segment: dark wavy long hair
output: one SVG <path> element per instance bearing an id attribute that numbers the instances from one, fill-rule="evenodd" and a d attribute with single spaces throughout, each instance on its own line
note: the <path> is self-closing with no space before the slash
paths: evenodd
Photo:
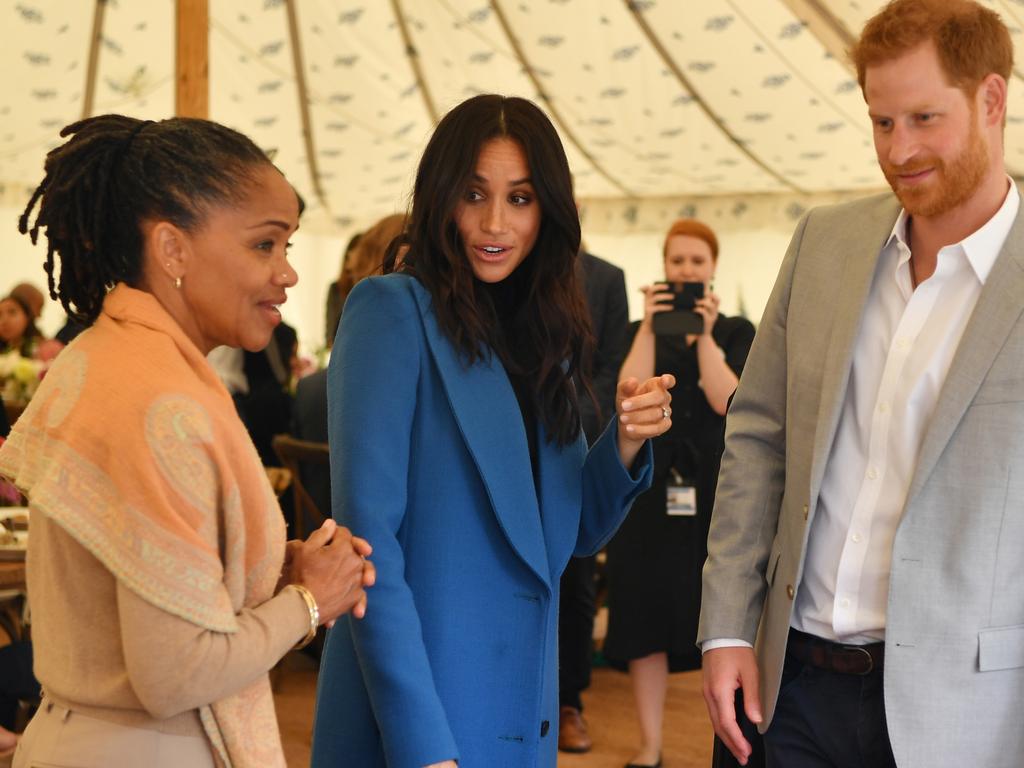
<path id="1" fill-rule="evenodd" d="M 392 243 L 385 269 L 392 269 L 399 246 L 406 243 L 411 248 L 398 269 L 413 274 L 432 295 L 433 307 L 441 329 L 470 365 L 493 350 L 509 372 L 526 380 L 549 438 L 564 446 L 577 439 L 580 431 L 579 403 L 573 375 L 592 396 L 586 376 L 594 348 L 590 323 L 576 268 L 581 234 L 568 163 L 555 127 L 534 103 L 521 98 L 482 94 L 461 103 L 440 120 L 419 164 L 405 237 Z M 482 145 L 496 138 L 510 138 L 523 149 L 541 210 L 541 224 L 534 247 L 517 269 L 517 282 L 522 285 L 523 301 L 518 311 L 514 344 L 506 341 L 491 297 L 475 279 L 453 216 L 473 176 Z"/>

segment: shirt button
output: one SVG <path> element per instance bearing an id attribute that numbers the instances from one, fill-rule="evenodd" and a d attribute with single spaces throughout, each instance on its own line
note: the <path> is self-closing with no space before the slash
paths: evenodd
<path id="1" fill-rule="evenodd" d="M 792 600 L 794 598 L 795 592 L 793 585 L 787 585 L 786 590 L 788 598 Z"/>
<path id="2" fill-rule="evenodd" d="M 842 599 L 840 604 L 842 608 L 849 608 L 850 606 L 850 600 L 846 598 Z"/>
<path id="3" fill-rule="evenodd" d="M 888 403 L 884 402 L 879 405 L 879 412 L 884 413 L 888 412 L 889 408 L 889 407 Z"/>
<path id="4" fill-rule="evenodd" d="M 851 538 L 854 543 L 860 543 L 862 539 L 861 535 L 857 533 L 854 533 Z"/>
<path id="5" fill-rule="evenodd" d="M 867 475 L 869 479 L 874 480 L 878 478 L 878 472 L 876 468 L 873 467 L 868 470 Z"/>
<path id="6" fill-rule="evenodd" d="M 808 518 L 809 510 L 809 506 L 804 504 L 803 509 L 803 516 L 806 521 Z"/>
<path id="7" fill-rule="evenodd" d="M 901 338 L 897 341 L 897 345 L 900 350 L 907 350 L 910 346 L 910 340 L 906 338 Z"/>

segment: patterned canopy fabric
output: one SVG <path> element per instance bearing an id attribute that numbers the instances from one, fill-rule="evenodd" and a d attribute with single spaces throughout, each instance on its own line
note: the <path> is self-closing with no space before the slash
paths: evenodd
<path id="1" fill-rule="evenodd" d="M 604 206 L 661 198 L 692 201 L 711 196 L 869 190 L 885 186 L 875 161 L 865 107 L 853 72 L 834 43 L 852 40 L 883 0 L 634 0 L 293 0 L 298 29 L 291 33 L 286 0 L 210 0 L 210 117 L 246 132 L 269 152 L 310 205 L 305 226 L 325 232 L 348 230 L 405 207 L 416 162 L 437 117 L 465 97 L 486 91 L 533 98 L 547 110 L 561 133 L 574 172 L 579 199 Z M 54 0 L 14 0 L 0 10 L 8 42 L 0 52 L 5 78 L 0 104 L 0 201 L 13 206 L 23 201 L 61 127 L 82 116 L 95 4 Z M 174 112 L 174 2 L 105 0 L 92 113 L 118 112 L 154 120 Z M 1011 86 L 1007 141 L 1011 171 L 1024 168 L 1024 89 Z M 990 1 L 1019 39 L 1024 10 L 1018 0 Z M 313 162 L 304 139 L 296 61 L 302 61 Z"/>

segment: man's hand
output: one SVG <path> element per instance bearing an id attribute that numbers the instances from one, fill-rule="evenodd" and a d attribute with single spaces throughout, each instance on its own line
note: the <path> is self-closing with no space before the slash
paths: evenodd
<path id="1" fill-rule="evenodd" d="M 735 704 L 735 691 L 742 688 L 746 715 L 752 723 L 758 724 L 762 721 L 757 664 L 753 649 L 748 647 L 726 647 L 706 651 L 703 655 L 703 693 L 715 733 L 741 764 L 745 766 L 753 749 L 742 733 L 736 719 Z"/>

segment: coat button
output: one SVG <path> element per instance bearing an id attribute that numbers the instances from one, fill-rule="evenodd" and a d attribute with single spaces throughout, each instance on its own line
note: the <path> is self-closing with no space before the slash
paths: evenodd
<path id="1" fill-rule="evenodd" d="M 804 520 L 808 519 L 809 510 L 809 506 L 804 504 L 803 509 L 803 514 Z"/>
<path id="2" fill-rule="evenodd" d="M 540 731 L 540 735 L 543 739 L 548 733 L 550 728 L 550 723 L 547 719 L 541 722 Z"/>
<path id="3" fill-rule="evenodd" d="M 793 585 L 787 585 L 786 591 L 788 598 L 792 600 L 794 598 L 795 592 Z"/>

